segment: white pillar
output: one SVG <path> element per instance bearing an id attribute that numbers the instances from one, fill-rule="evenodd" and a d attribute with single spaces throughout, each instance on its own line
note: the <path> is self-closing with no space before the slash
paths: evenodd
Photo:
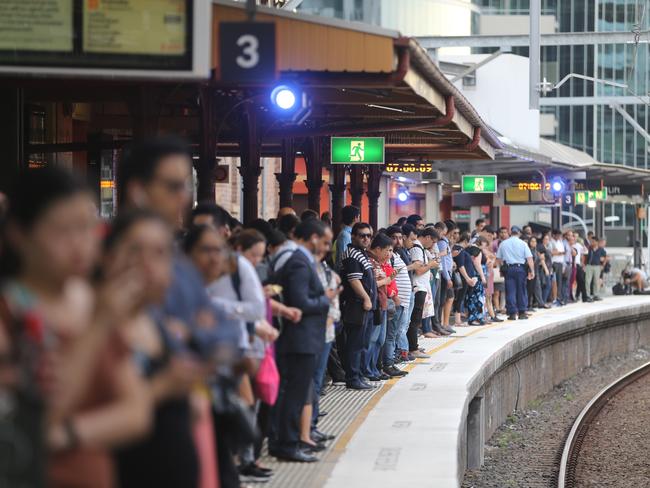
<path id="1" fill-rule="evenodd" d="M 390 224 L 389 219 L 389 194 L 390 186 L 389 188 L 390 180 L 388 177 L 382 176 L 380 180 L 379 188 L 380 194 L 378 201 L 378 209 L 377 224 L 379 229 L 386 228 Z"/>
<path id="2" fill-rule="evenodd" d="M 435 223 L 439 221 L 440 217 L 440 212 L 439 207 L 440 199 L 441 185 L 434 183 L 430 183 L 426 185 L 425 196 L 425 215 L 423 216 L 426 223 Z"/>
<path id="3" fill-rule="evenodd" d="M 474 228 L 474 224 L 477 219 L 481 218 L 481 207 L 479 206 L 471 206 L 470 209 L 470 217 L 469 228 L 471 232 Z"/>

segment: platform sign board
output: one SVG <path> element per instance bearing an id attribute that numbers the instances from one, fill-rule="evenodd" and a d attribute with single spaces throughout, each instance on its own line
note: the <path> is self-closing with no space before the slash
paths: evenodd
<path id="1" fill-rule="evenodd" d="M 211 2 L 204 0 L 0 0 L 0 72 L 33 75 L 56 75 L 145 78 L 187 79 L 208 78 L 210 73 L 210 38 Z"/>
<path id="2" fill-rule="evenodd" d="M 384 164 L 385 160 L 385 146 L 383 137 L 331 137 L 331 164 Z"/>
<path id="3" fill-rule="evenodd" d="M 497 175 L 463 175 L 462 180 L 461 189 L 463 193 L 497 193 Z"/>
<path id="4" fill-rule="evenodd" d="M 605 188 L 601 190 L 591 191 L 587 191 L 575 192 L 574 199 L 575 205 L 582 205 L 586 204 L 591 201 L 603 201 L 607 199 L 607 189 Z"/>
<path id="5" fill-rule="evenodd" d="M 219 27 L 219 46 L 220 60 L 219 64 L 220 80 L 226 82 L 268 81 L 275 78 L 276 63 L 275 24 L 266 22 L 220 22 Z"/>

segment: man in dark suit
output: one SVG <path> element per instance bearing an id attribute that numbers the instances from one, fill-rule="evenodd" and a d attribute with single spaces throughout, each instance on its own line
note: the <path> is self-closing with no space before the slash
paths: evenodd
<path id="1" fill-rule="evenodd" d="M 286 306 L 299 308 L 303 312 L 300 322 L 296 323 L 285 321 L 284 326 L 276 343 L 277 361 L 281 379 L 279 395 L 273 413 L 273 432 L 270 441 L 270 454 L 281 459 L 302 462 L 313 462 L 318 460 L 300 442 L 300 418 L 304 405 L 310 401 L 317 354 L 322 350 L 325 339 L 326 320 L 330 301 L 336 292 L 332 290 L 325 291 L 316 272 L 316 262 L 315 255 L 320 252 L 325 234 L 325 225 L 317 219 L 308 219 L 297 226 L 294 232 L 294 237 L 298 247 L 282 269 L 279 281 L 283 288 L 283 293 Z"/>

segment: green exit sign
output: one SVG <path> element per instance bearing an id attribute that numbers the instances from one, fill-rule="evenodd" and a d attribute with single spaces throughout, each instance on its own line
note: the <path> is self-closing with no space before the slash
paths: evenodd
<path id="1" fill-rule="evenodd" d="M 497 175 L 462 175 L 462 193 L 496 193 L 497 189 Z"/>
<path id="2" fill-rule="evenodd" d="M 384 137 L 331 137 L 331 164 L 384 164 L 385 160 L 384 141 Z"/>
<path id="3" fill-rule="evenodd" d="M 585 191 L 575 192 L 575 205 L 581 205 L 586 204 L 591 201 L 603 201 L 607 199 L 607 189 L 603 188 L 602 190 L 589 191 Z"/>

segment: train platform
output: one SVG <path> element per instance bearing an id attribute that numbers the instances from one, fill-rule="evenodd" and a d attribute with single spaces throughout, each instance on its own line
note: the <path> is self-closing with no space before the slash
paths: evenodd
<path id="1" fill-rule="evenodd" d="M 620 316 L 622 323 L 641 320 L 641 313 L 650 314 L 650 296 L 619 296 L 588 304 L 576 303 L 564 307 L 537 311 L 526 321 L 506 321 L 479 327 L 457 327 L 457 333 L 446 338 L 420 339 L 420 346 L 427 350 L 431 357 L 405 365 L 410 374 L 403 378 L 386 381 L 374 390 L 367 392 L 351 391 L 337 385 L 328 388 L 322 402 L 322 410 L 329 412 L 322 420 L 319 429 L 338 436 L 320 456 L 320 462 L 312 464 L 281 463 L 267 457 L 263 462 L 275 469 L 275 476 L 266 486 L 274 487 L 303 486 L 332 488 L 370 486 L 374 488 L 409 485 L 442 488 L 458 487 L 466 465 L 479 462 L 487 431 L 499 425 L 473 429 L 484 433 L 478 436 L 479 451 L 470 452 L 465 440 L 473 428 L 468 421 L 477 386 L 486 384 L 491 376 L 513 362 L 517 352 L 546 341 L 552 336 L 571 331 Z M 551 387 L 559 377 L 548 360 L 535 368 L 548 368 Z M 505 407 L 510 411 L 525 404 L 519 402 L 519 391 L 527 385 L 517 385 L 516 401 Z M 580 368 L 577 360 L 568 369 L 563 375 Z M 581 345 L 569 354 L 581 358 Z M 650 337 L 645 331 L 637 331 L 638 339 Z M 501 400 L 510 401 L 509 391 Z M 487 398 L 493 404 L 501 399 Z"/>

